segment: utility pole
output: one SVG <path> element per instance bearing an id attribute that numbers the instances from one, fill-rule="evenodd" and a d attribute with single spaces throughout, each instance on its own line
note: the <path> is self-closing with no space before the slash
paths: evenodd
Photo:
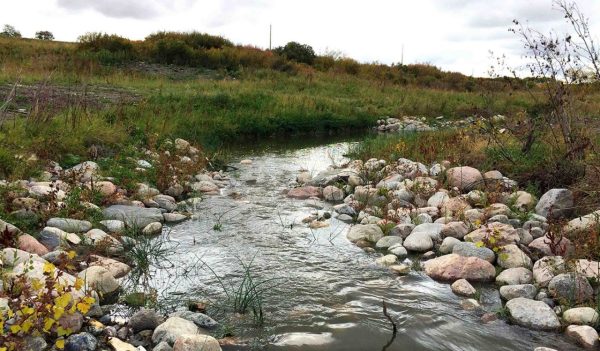
<path id="1" fill-rule="evenodd" d="M 270 23 L 269 30 L 269 50 L 273 49 L 272 48 L 272 26 Z"/>
<path id="2" fill-rule="evenodd" d="M 404 51 L 404 44 L 402 44 L 401 55 L 401 65 L 403 65 Z"/>

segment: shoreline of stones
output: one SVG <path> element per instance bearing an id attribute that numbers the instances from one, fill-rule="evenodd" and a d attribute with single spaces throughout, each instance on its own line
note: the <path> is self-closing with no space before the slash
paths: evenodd
<path id="1" fill-rule="evenodd" d="M 597 303 L 600 277 L 600 262 L 573 257 L 574 245 L 565 237 L 554 243 L 548 233 L 552 221 L 564 220 L 562 232 L 579 235 L 594 231 L 600 224 L 600 210 L 581 217 L 570 218 L 574 204 L 572 191 L 565 189 L 551 189 L 538 199 L 533 195 L 519 189 L 516 183 L 495 170 L 483 173 L 473 167 L 451 167 L 449 162 L 436 163 L 429 166 L 406 159 L 389 164 L 383 160 L 371 159 L 365 162 L 355 160 L 340 168 L 331 168 L 313 177 L 309 172 L 301 172 L 296 179 L 299 186 L 288 191 L 286 196 L 298 199 L 318 198 L 333 203 L 334 217 L 351 225 L 346 238 L 366 251 L 382 253 L 375 262 L 401 275 L 407 274 L 415 267 L 437 281 L 449 283 L 453 292 L 464 299 L 461 305 L 466 309 L 479 309 L 483 311 L 482 322 L 487 323 L 497 319 L 497 314 L 508 314 L 510 322 L 534 330 L 561 332 L 584 348 L 599 349 L 598 329 L 600 325 Z M 486 297 L 471 284 L 486 284 Z M 420 256 L 417 266 L 406 257 L 410 254 Z M 535 351 L 554 350 L 539 346 Z"/>
<path id="2" fill-rule="evenodd" d="M 60 207 L 72 188 L 64 179 L 76 180 L 76 186 L 94 186 L 105 198 L 110 199 L 109 205 L 102 209 L 90 203 L 81 204 L 87 207 L 102 211 L 103 218 L 96 227 L 89 221 L 66 218 L 50 218 L 44 227 L 35 237 L 0 219 L 0 231 L 7 231 L 17 239 L 15 247 L 1 249 L 0 262 L 6 278 L 24 275 L 28 279 L 43 279 L 43 268 L 45 263 L 56 263 L 65 258 L 68 251 L 76 249 L 81 245 L 102 249 L 106 255 L 91 254 L 88 262 L 78 262 L 77 277 L 85 279 L 85 289 L 90 290 L 97 296 L 114 296 L 119 294 L 122 285 L 132 268 L 127 264 L 114 258 L 129 245 L 135 245 L 135 239 L 126 236 L 127 230 L 136 230 L 145 236 L 155 236 L 163 233 L 163 224 L 175 224 L 189 219 L 196 206 L 203 198 L 189 196 L 219 194 L 221 189 L 228 185 L 229 178 L 222 172 L 202 172 L 174 182 L 163 194 L 146 184 L 139 183 L 134 193 L 129 194 L 110 179 L 101 177 L 98 165 L 90 160 L 63 171 L 58 164 L 52 162 L 40 181 L 0 182 L 0 186 L 9 186 L 19 189 L 21 195 L 12 202 L 17 209 L 13 214 L 25 217 L 48 205 L 45 201 L 53 197 Z M 89 313 L 84 316 L 78 313 L 68 321 L 64 321 L 73 332 L 66 340 L 64 349 L 68 351 L 90 351 L 110 348 L 117 351 L 147 350 L 160 351 L 177 351 L 190 350 L 221 351 L 220 342 L 208 334 L 219 325 L 212 318 L 200 312 L 192 312 L 183 307 L 166 317 L 153 310 L 142 308 L 128 319 L 112 315 L 114 304 L 103 305 L 97 298 Z M 174 144 L 176 155 L 181 162 L 198 162 L 199 156 L 198 150 L 182 139 L 176 139 Z M 54 350 L 53 341 L 38 337 L 28 337 L 25 341 L 25 350 Z M 158 162 L 159 154 L 147 152 L 150 161 L 138 159 L 136 171 L 143 172 Z M 75 277 L 65 272 L 61 272 L 67 281 L 75 281 Z M 6 298 L 0 297 L 0 308 L 9 306 Z M 0 281 L 0 293 L 5 288 Z"/>

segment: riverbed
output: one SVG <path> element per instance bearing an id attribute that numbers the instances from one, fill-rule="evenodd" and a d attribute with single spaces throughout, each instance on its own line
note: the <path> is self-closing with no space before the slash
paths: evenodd
<path id="1" fill-rule="evenodd" d="M 220 282 L 239 281 L 244 273 L 242 263 L 250 263 L 253 276 L 272 285 L 264 297 L 265 325 L 257 328 L 245 318 L 239 319 L 243 327 L 235 326 L 236 318 L 230 318 L 226 321 L 249 346 L 223 349 L 308 350 L 322 351 L 373 350 L 477 350 L 496 351 L 531 350 L 540 345 L 562 350 L 580 350 L 559 334 L 532 331 L 498 320 L 485 324 L 481 319 L 482 311 L 462 309 L 461 298 L 452 293 L 448 284 L 435 282 L 421 272 L 413 270 L 408 276 L 399 276 L 374 263 L 379 254 L 365 252 L 348 241 L 346 235 L 349 225 L 332 218 L 326 228 L 311 230 L 301 220 L 317 210 L 328 211 L 331 205 L 321 202 L 288 199 L 283 192 L 293 186 L 296 175 L 303 169 L 315 174 L 332 165 L 342 164 L 350 143 L 339 143 L 280 150 L 271 147 L 250 153 L 242 152 L 235 159 L 252 159 L 251 165 L 235 165 L 240 169 L 229 173 L 231 185 L 216 196 L 208 196 L 196 206 L 193 219 L 170 228 L 169 237 L 176 245 L 172 260 L 174 267 L 157 272 L 156 278 L 171 297 L 175 295 L 183 305 L 189 299 L 217 299 L 224 294 Z M 389 313 L 397 325 L 399 331 L 393 340 L 391 325 L 382 313 L 382 300 L 387 303 Z M 173 279 L 185 267 L 186 278 Z"/>

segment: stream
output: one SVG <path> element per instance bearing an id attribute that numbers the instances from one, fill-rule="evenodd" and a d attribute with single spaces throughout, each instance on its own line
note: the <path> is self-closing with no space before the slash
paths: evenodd
<path id="1" fill-rule="evenodd" d="M 443 350 L 478 350 L 495 351 L 532 350 L 539 345 L 564 350 L 580 350 L 562 335 L 528 330 L 499 320 L 484 324 L 480 318 L 483 312 L 463 309 L 460 304 L 462 299 L 451 292 L 450 285 L 435 282 L 421 272 L 413 270 L 408 276 L 399 276 L 374 264 L 378 254 L 368 254 L 345 239 L 348 225 L 332 218 L 329 227 L 311 230 L 300 221 L 322 206 L 327 211 L 331 204 L 312 201 L 288 199 L 282 192 L 294 185 L 296 176 L 302 168 L 315 174 L 333 164 L 341 164 L 350 144 L 344 141 L 332 144 L 311 145 L 289 150 L 266 147 L 260 152 L 242 152 L 237 159 L 250 158 L 254 162 L 250 165 L 237 165 L 238 171 L 230 172 L 231 186 L 222 190 L 221 195 L 207 197 L 197 205 L 194 219 L 172 226 L 169 236 L 177 245 L 172 261 L 175 267 L 157 272 L 156 279 L 183 304 L 189 298 L 202 299 L 206 296 L 223 296 L 220 283 L 242 278 L 244 272 L 241 262 L 250 263 L 253 276 L 272 285 L 264 296 L 265 325 L 261 328 L 248 326 L 243 329 L 242 337 L 254 340 L 257 350 L 386 350 L 390 351 Z M 174 270 L 193 265 L 193 278 L 176 280 Z M 399 328 L 393 341 L 391 325 L 382 312 L 382 300 L 387 303 L 388 312 Z M 238 348 L 224 347 L 224 351 Z"/>

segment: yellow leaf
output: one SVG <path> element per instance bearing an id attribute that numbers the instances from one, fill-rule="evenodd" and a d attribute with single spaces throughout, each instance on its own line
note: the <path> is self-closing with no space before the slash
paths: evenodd
<path id="1" fill-rule="evenodd" d="M 34 291 L 38 291 L 41 290 L 44 286 L 44 284 L 38 279 L 36 278 L 32 280 L 31 285 L 31 286 Z"/>
<path id="2" fill-rule="evenodd" d="M 55 271 L 55 267 L 52 263 L 48 262 L 46 262 L 43 267 L 43 272 L 49 274 L 54 272 Z"/>
<path id="3" fill-rule="evenodd" d="M 61 295 L 55 299 L 55 303 L 57 307 L 66 308 L 71 301 L 72 297 L 70 293 L 63 293 L 65 294 Z"/>
<path id="4" fill-rule="evenodd" d="M 55 343 L 55 347 L 58 349 L 64 349 L 65 345 L 65 340 L 63 339 L 57 339 Z"/>
<path id="5" fill-rule="evenodd" d="M 69 334 L 68 330 L 63 328 L 62 326 L 58 325 L 56 331 L 57 335 L 60 336 L 64 336 Z"/>
<path id="6" fill-rule="evenodd" d="M 94 298 L 90 296 L 87 296 L 83 298 L 83 301 L 88 304 L 90 304 L 90 305 L 95 303 L 95 298 Z"/>
<path id="7" fill-rule="evenodd" d="M 54 316 L 53 316 L 55 320 L 57 320 L 61 318 L 64 313 L 64 308 L 60 307 L 55 307 L 54 310 Z"/>
<path id="8" fill-rule="evenodd" d="M 44 325 L 43 330 L 48 333 L 54 324 L 55 322 L 56 321 L 50 318 L 46 318 L 44 322 Z"/>
<path id="9" fill-rule="evenodd" d="M 76 252 L 72 250 L 67 253 L 68 258 L 72 260 L 73 259 L 75 258 L 76 254 Z"/>
<path id="10" fill-rule="evenodd" d="M 83 315 L 87 314 L 90 308 L 90 305 L 81 302 L 77 304 L 77 308 Z"/>
<path id="11" fill-rule="evenodd" d="M 12 325 L 10 328 L 11 333 L 16 334 L 20 332 L 21 330 L 21 326 L 19 325 Z"/>
<path id="12" fill-rule="evenodd" d="M 83 279 L 79 278 L 76 278 L 74 286 L 75 290 L 81 290 L 84 284 L 84 283 Z"/>

